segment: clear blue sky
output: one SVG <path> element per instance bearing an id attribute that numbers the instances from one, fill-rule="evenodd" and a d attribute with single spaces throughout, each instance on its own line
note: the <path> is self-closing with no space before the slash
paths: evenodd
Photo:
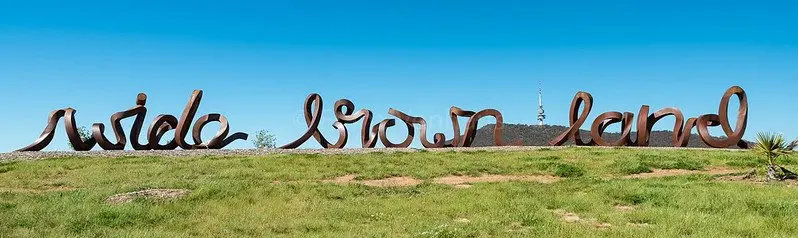
<path id="1" fill-rule="evenodd" d="M 590 119 L 609 110 L 636 112 L 643 103 L 655 108 L 677 106 L 690 116 L 716 112 L 721 95 L 729 86 L 740 85 L 748 91 L 750 106 L 749 140 L 759 131 L 781 132 L 790 138 L 797 138 L 795 92 L 798 81 L 798 4 L 787 1 L 660 1 L 542 1 L 169 1 L 29 1 L 0 1 L 0 89 L 4 110 L 0 128 L 0 152 L 24 147 L 38 137 L 51 110 L 69 106 L 77 109 L 78 124 L 108 123 L 109 114 L 132 107 L 137 92 L 148 93 L 148 122 L 157 114 L 167 113 L 179 116 L 193 88 L 206 90 L 200 113 L 220 112 L 228 117 L 233 131 L 271 130 L 277 136 L 279 145 L 293 140 L 305 130 L 301 107 L 306 94 L 318 91 L 325 99 L 324 133 L 334 138 L 332 104 L 339 98 L 350 98 L 358 108 L 370 108 L 382 120 L 390 107 L 430 120 L 432 130 L 453 134 L 446 118 L 450 105 L 472 110 L 496 107 L 510 123 L 535 123 L 537 81 L 543 81 L 549 124 L 567 124 L 568 107 L 575 92 L 582 90 L 592 92 L 596 103 Z M 59 125 L 57 136 L 48 149 L 67 149 L 63 125 Z M 350 125 L 350 147 L 358 147 L 359 124 Z M 251 147 L 248 142 L 238 141 L 231 148 Z M 658 129 L 667 128 L 671 118 L 658 125 Z M 204 134 L 213 135 L 216 126 L 210 126 Z M 398 139 L 403 132 L 398 126 L 393 133 Z"/>

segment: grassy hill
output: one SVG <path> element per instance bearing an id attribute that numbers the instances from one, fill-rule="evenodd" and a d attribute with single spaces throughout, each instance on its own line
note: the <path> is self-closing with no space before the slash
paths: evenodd
<path id="1" fill-rule="evenodd" d="M 798 234 L 798 190 L 791 184 L 769 184 L 752 181 L 727 181 L 728 174 L 736 175 L 763 164 L 764 160 L 742 151 L 575 148 L 526 151 L 468 151 L 462 152 L 432 151 L 330 155 L 308 154 L 277 154 L 262 156 L 214 156 L 171 158 L 149 157 L 95 158 L 68 158 L 28 161 L 0 162 L 0 237 L 62 237 L 66 236 L 153 237 L 197 236 L 320 237 L 663 237 L 689 236 L 712 237 L 788 237 Z M 188 195 L 173 199 L 137 198 L 127 203 L 109 203 L 107 199 L 116 194 L 138 191 L 146 188 L 187 189 Z M 798 160 L 784 159 L 779 162 L 797 171 Z"/>
<path id="2" fill-rule="evenodd" d="M 548 142 L 566 131 L 568 127 L 556 125 L 547 125 L 541 126 L 535 125 L 513 124 L 505 124 L 503 131 L 503 138 L 505 142 L 510 142 L 520 138 L 526 146 L 549 146 Z M 489 124 L 478 129 L 474 140 L 473 145 L 479 147 L 495 145 L 493 137 L 494 124 Z M 650 136 L 650 147 L 673 147 L 672 137 L 673 132 L 665 130 L 654 130 Z M 702 148 L 708 148 L 709 146 L 702 142 L 697 134 L 692 134 L 687 147 Z M 609 141 L 617 140 L 621 134 L 617 132 L 607 132 L 602 136 Z M 584 141 L 590 141 L 590 132 L 586 130 L 580 130 L 580 135 Z M 632 132 L 632 138 L 636 138 L 636 133 Z M 568 144 L 573 144 L 573 142 L 568 142 Z"/>

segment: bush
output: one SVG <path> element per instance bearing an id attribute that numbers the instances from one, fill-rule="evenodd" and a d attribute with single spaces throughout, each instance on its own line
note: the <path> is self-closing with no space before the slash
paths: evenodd
<path id="1" fill-rule="evenodd" d="M 79 126 L 77 129 L 78 135 L 80 136 L 81 140 L 85 142 L 86 141 L 92 138 L 92 134 L 91 131 L 84 126 Z M 74 149 L 73 145 L 69 142 L 68 141 L 68 146 L 73 149 Z"/>
<path id="2" fill-rule="evenodd" d="M 612 169 L 622 174 L 627 175 L 644 173 L 648 173 L 652 172 L 651 167 L 642 163 L 638 160 L 633 159 L 629 158 L 618 158 L 611 166 Z"/>
<path id="3" fill-rule="evenodd" d="M 276 146 L 276 141 L 275 143 L 276 138 L 274 135 L 265 130 L 259 130 L 254 133 L 255 137 L 251 140 L 254 146 L 259 149 L 268 148 L 275 148 Z"/>
<path id="4" fill-rule="evenodd" d="M 581 168 L 573 165 L 567 164 L 557 164 L 554 168 L 554 172 L 556 176 L 563 177 L 580 177 L 584 175 L 585 171 Z"/>

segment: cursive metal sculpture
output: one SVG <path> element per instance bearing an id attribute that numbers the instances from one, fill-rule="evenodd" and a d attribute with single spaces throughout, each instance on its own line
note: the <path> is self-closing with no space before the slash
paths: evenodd
<path id="1" fill-rule="evenodd" d="M 593 105 L 593 97 L 587 92 L 578 92 L 571 103 L 569 120 L 570 128 L 549 143 L 554 146 L 562 145 L 572 139 L 576 145 L 621 146 L 647 146 L 649 142 L 649 136 L 655 123 L 666 116 L 675 116 L 675 122 L 673 132 L 673 146 L 678 147 L 684 147 L 688 144 L 692 129 L 696 127 L 701 140 L 710 147 L 719 148 L 728 148 L 736 145 L 741 148 L 748 148 L 748 144 L 742 138 L 746 129 L 748 117 L 748 107 L 747 96 L 744 90 L 738 86 L 733 86 L 726 91 L 721 100 L 718 114 L 706 114 L 693 118 L 689 118 L 685 125 L 683 113 L 677 108 L 665 108 L 649 114 L 649 105 L 642 105 L 637 122 L 637 133 L 636 140 L 632 140 L 631 136 L 634 114 L 630 112 L 607 112 L 600 115 L 593 121 L 591 128 L 591 140 L 587 142 L 582 141 L 578 130 L 585 123 Z M 621 123 L 621 137 L 616 141 L 605 141 L 601 136 L 609 125 L 614 123 Z M 728 117 L 728 110 L 729 102 L 732 96 L 737 96 L 740 104 L 737 115 L 736 127 L 732 130 Z M 715 138 L 708 132 L 710 126 L 721 126 L 725 134 L 725 138 Z"/>
<path id="2" fill-rule="evenodd" d="M 92 149 L 95 144 L 106 150 L 123 150 L 128 142 L 120 122 L 124 119 L 136 116 L 131 128 L 130 141 L 134 150 L 170 150 L 180 147 L 184 149 L 219 149 L 238 139 L 246 140 L 248 136 L 244 133 L 237 132 L 228 137 L 229 129 L 228 121 L 223 115 L 214 113 L 202 116 L 196 121 L 192 132 L 193 144 L 186 142 L 185 137 L 201 100 L 202 90 L 194 90 L 179 121 L 175 116 L 163 114 L 156 116 L 148 128 L 147 137 L 148 143 L 142 145 L 139 141 L 139 137 L 147 111 L 146 104 L 147 97 L 143 92 L 137 95 L 136 104 L 133 108 L 112 114 L 110 122 L 117 143 L 111 142 L 105 135 L 105 125 L 101 123 L 95 123 L 92 127 L 92 137 L 84 141 L 79 135 L 74 116 L 76 111 L 72 108 L 60 109 L 51 112 L 46 127 L 38 139 L 32 144 L 17 151 L 38 151 L 46 147 L 53 139 L 59 118 L 63 117 L 67 135 L 74 149 L 78 151 L 87 151 Z M 200 135 L 204 126 L 211 122 L 217 122 L 221 124 L 218 132 L 209 142 L 203 143 Z M 176 129 L 174 139 L 164 145 L 158 144 L 164 134 L 172 129 Z"/>
<path id="3" fill-rule="evenodd" d="M 415 124 L 420 124 L 420 142 L 426 148 L 461 147 L 470 147 L 476 133 L 479 119 L 488 116 L 495 117 L 494 139 L 497 146 L 507 145 L 502 140 L 503 119 L 500 112 L 493 109 L 487 109 L 479 112 L 465 111 L 456 107 L 451 107 L 450 114 L 454 130 L 454 138 L 451 142 L 447 142 L 444 133 L 434 133 L 432 143 L 427 138 L 427 124 L 423 118 L 411 116 L 393 108 L 389 109 L 388 113 L 400 119 L 405 125 L 407 129 L 407 135 L 401 143 L 393 143 L 387 137 L 387 129 L 396 125 L 396 119 L 384 119 L 376 125 L 372 126 L 373 113 L 369 109 L 364 109 L 354 112 L 354 105 L 350 100 L 342 99 L 335 102 L 334 111 L 336 119 L 332 126 L 338 130 L 338 140 L 334 143 L 330 143 L 321 133 L 318 128 L 321 119 L 323 107 L 323 101 L 320 95 L 314 93 L 307 97 L 304 104 L 304 116 L 307 127 L 306 132 L 296 140 L 280 147 L 284 149 L 298 148 L 312 137 L 324 148 L 342 148 L 346 145 L 348 138 L 348 131 L 345 124 L 352 124 L 362 119 L 361 130 L 361 147 L 366 148 L 375 148 L 378 139 L 387 148 L 404 148 L 409 147 L 415 136 Z M 461 135 L 458 117 L 469 117 L 465 133 Z M 519 140 L 510 145 L 521 145 Z"/>
<path id="4" fill-rule="evenodd" d="M 642 105 L 636 123 L 634 113 L 613 111 L 599 114 L 590 125 L 590 141 L 583 141 L 580 136 L 580 129 L 587 120 L 593 105 L 593 96 L 586 92 L 578 92 L 572 101 L 569 113 L 569 128 L 549 143 L 554 146 L 562 145 L 572 139 L 575 145 L 622 146 L 648 146 L 650 134 L 655 123 L 667 116 L 673 116 L 675 120 L 673 131 L 673 146 L 687 147 L 693 128 L 697 128 L 699 136 L 704 143 L 714 148 L 724 148 L 735 146 L 747 148 L 747 144 L 742 138 L 746 130 L 748 115 L 747 95 L 741 87 L 733 86 L 727 90 L 721 100 L 718 114 L 707 114 L 685 120 L 681 110 L 674 108 L 665 108 L 649 114 L 649 105 Z M 135 106 L 127 110 L 115 113 L 110 117 L 110 123 L 116 142 L 112 142 L 106 135 L 105 124 L 95 123 L 92 127 L 91 137 L 85 140 L 80 137 L 74 116 L 76 111 L 71 108 L 59 109 L 50 113 L 47 126 L 37 140 L 18 151 L 37 151 L 46 147 L 53 139 L 59 118 L 63 118 L 67 136 L 74 149 L 80 151 L 90 150 L 96 145 L 105 150 L 124 150 L 128 141 L 120 120 L 135 117 L 129 136 L 133 150 L 170 150 L 178 148 L 187 149 L 220 149 L 239 139 L 246 140 L 247 134 L 239 132 L 229 135 L 229 124 L 226 117 L 215 112 L 198 117 L 190 131 L 193 143 L 186 141 L 202 97 L 202 90 L 195 90 L 189 99 L 180 118 L 166 114 L 157 115 L 148 127 L 146 135 L 147 143 L 140 143 L 139 138 L 147 112 L 146 104 L 147 96 L 142 93 L 137 95 Z M 299 147 L 313 137 L 324 149 L 343 148 L 347 143 L 349 134 L 346 125 L 361 122 L 361 134 L 360 143 L 363 148 L 375 148 L 379 140 L 384 147 L 409 147 L 415 137 L 415 124 L 420 126 L 420 143 L 424 148 L 470 147 L 476 136 L 479 120 L 485 117 L 494 117 L 496 121 L 493 132 L 493 139 L 496 146 L 521 145 L 520 139 L 508 144 L 502 140 L 503 125 L 502 113 L 494 109 L 487 109 L 476 112 L 468 111 L 452 106 L 449 111 L 454 133 L 452 140 L 447 140 L 443 133 L 433 133 L 431 142 L 427 136 L 428 130 L 425 118 L 412 116 L 390 107 L 387 113 L 404 122 L 407 135 L 403 141 L 396 143 L 389 140 L 387 134 L 388 129 L 396 125 L 396 119 L 385 119 L 372 126 L 373 113 L 367 109 L 356 110 L 351 100 L 341 99 L 334 103 L 335 121 L 332 126 L 338 131 L 338 139 L 332 144 L 319 130 L 323 109 L 323 101 L 320 95 L 314 93 L 307 96 L 303 106 L 306 131 L 299 138 L 278 148 L 290 149 Z M 731 96 L 737 96 L 740 104 L 737 114 L 736 126 L 732 128 L 728 119 L 728 107 Z M 220 129 L 209 141 L 203 142 L 201 135 L 203 128 L 210 122 L 220 122 Z M 614 141 L 607 141 L 602 136 L 608 125 L 621 123 L 620 138 Z M 709 127 L 720 126 L 726 135 L 722 138 L 710 136 Z M 174 129 L 174 139 L 165 144 L 159 144 L 165 133 Z M 469 118 L 461 135 L 459 118 Z M 636 136 L 632 136 L 633 124 L 637 129 Z"/>

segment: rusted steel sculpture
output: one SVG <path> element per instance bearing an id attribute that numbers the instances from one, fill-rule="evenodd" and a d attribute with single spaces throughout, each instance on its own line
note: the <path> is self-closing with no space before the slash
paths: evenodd
<path id="1" fill-rule="evenodd" d="M 592 95 L 586 92 L 578 92 L 572 101 L 569 113 L 569 123 L 570 127 L 563 133 L 550 142 L 551 145 L 559 146 L 572 139 L 577 146 L 590 145 L 590 143 L 583 142 L 580 136 L 580 129 L 581 127 L 587 119 L 592 109 L 593 101 Z M 579 112 L 580 105 L 582 105 L 582 113 Z"/>
<path id="2" fill-rule="evenodd" d="M 143 149 L 144 147 L 137 141 L 146 115 L 147 110 L 145 106 L 147 97 L 144 93 L 139 93 L 137 96 L 136 105 L 131 109 L 113 114 L 110 120 L 117 143 L 111 143 L 104 134 L 105 130 L 105 125 L 101 123 L 95 123 L 92 127 L 92 136 L 100 147 L 105 150 L 123 150 L 126 144 L 126 139 L 124 130 L 120 122 L 121 120 L 129 117 L 136 116 L 131 129 L 131 143 L 135 149 L 136 148 Z"/>
<path id="3" fill-rule="evenodd" d="M 135 116 L 135 120 L 131 129 L 130 141 L 134 150 L 170 150 L 179 147 L 186 149 L 219 149 L 238 139 L 246 140 L 247 134 L 238 132 L 228 137 L 229 129 L 228 121 L 223 115 L 214 113 L 201 116 L 195 123 L 192 133 L 194 144 L 190 144 L 184 140 L 189 128 L 199 106 L 202 95 L 202 90 L 195 90 L 188 102 L 180 120 L 171 115 L 158 115 L 150 125 L 147 132 L 148 143 L 142 145 L 139 141 L 139 137 L 147 111 L 145 106 L 147 97 L 143 92 L 137 95 L 136 104 L 133 108 L 112 114 L 110 121 L 117 143 L 112 143 L 105 135 L 105 125 L 101 123 L 95 123 L 92 127 L 92 137 L 85 141 L 80 138 L 74 117 L 75 110 L 71 108 L 61 109 L 51 112 L 47 125 L 40 137 L 32 144 L 17 151 L 38 151 L 46 147 L 53 139 L 59 118 L 63 117 L 67 135 L 74 149 L 78 151 L 84 151 L 91 150 L 96 143 L 104 150 L 124 150 L 127 140 L 124 130 L 121 125 L 121 120 Z M 203 127 L 213 121 L 221 123 L 219 131 L 209 142 L 203 143 L 200 137 Z M 165 133 L 172 129 L 176 130 L 174 139 L 165 145 L 158 144 Z"/>
<path id="4" fill-rule="evenodd" d="M 587 142 L 582 141 L 579 134 L 579 129 L 585 122 L 593 106 L 593 98 L 588 92 L 578 92 L 572 101 L 569 118 L 570 128 L 550 142 L 551 145 L 561 145 L 572 139 L 576 145 L 623 146 L 647 146 L 650 134 L 655 123 L 666 116 L 675 116 L 675 122 L 673 132 L 673 145 L 677 147 L 683 147 L 687 146 L 693 128 L 697 127 L 699 136 L 704 143 L 715 148 L 727 148 L 735 145 L 741 148 L 748 148 L 748 144 L 742 139 L 746 129 L 748 116 L 748 107 L 747 96 L 744 90 L 738 86 L 733 86 L 727 90 L 721 100 L 718 114 L 707 114 L 688 119 L 685 124 L 684 117 L 681 111 L 675 108 L 664 108 L 649 115 L 649 106 L 645 104 L 641 107 L 637 121 L 637 135 L 636 141 L 632 141 L 631 134 L 634 114 L 630 112 L 607 112 L 600 115 L 595 119 L 591 127 L 591 140 Z M 611 142 L 606 141 L 601 137 L 608 125 L 621 122 L 621 136 L 619 140 Z M 740 102 L 740 106 L 738 110 L 736 127 L 732 130 L 728 117 L 728 111 L 729 101 L 732 96 L 737 96 Z M 726 138 L 722 139 L 714 138 L 709 132 L 709 126 L 722 126 Z M 580 105 L 583 109 L 579 112 Z"/>
<path id="5" fill-rule="evenodd" d="M 505 145 L 502 139 L 503 120 L 500 112 L 493 109 L 488 109 L 477 112 L 465 111 L 455 107 L 450 108 L 450 116 L 452 120 L 454 131 L 454 138 L 451 142 L 447 142 L 444 133 L 434 133 L 432 143 L 427 138 L 427 123 L 423 118 L 411 116 L 393 108 L 389 109 L 388 113 L 398 118 L 406 125 L 407 135 L 401 143 L 393 143 L 387 137 L 387 129 L 396 125 L 396 119 L 385 119 L 372 127 L 373 112 L 364 108 L 354 113 L 354 105 L 350 100 L 342 99 L 335 102 L 334 113 L 337 119 L 332 126 L 338 130 L 338 139 L 335 143 L 331 143 L 318 131 L 323 109 L 323 101 L 320 95 L 314 93 L 307 97 L 304 104 L 304 116 L 307 127 L 306 132 L 296 140 L 280 147 L 284 149 L 296 148 L 303 144 L 312 137 L 324 148 L 343 148 L 346 144 L 348 137 L 348 131 L 345 124 L 352 124 L 362 119 L 361 134 L 361 147 L 366 148 L 375 148 L 378 138 L 386 148 L 404 148 L 409 147 L 415 136 L 415 124 L 419 124 L 421 136 L 420 140 L 422 145 L 426 148 L 459 147 L 469 147 L 475 137 L 479 119 L 490 115 L 496 119 L 496 125 L 494 129 L 494 138 L 496 145 L 501 146 Z M 469 117 L 465 133 L 461 135 L 457 117 Z M 511 145 L 521 145 L 519 140 Z"/>
<path id="6" fill-rule="evenodd" d="M 90 138 L 85 141 L 80 137 L 74 116 L 75 110 L 71 108 L 64 109 L 53 110 L 48 118 L 48 124 L 38 139 L 34 141 L 34 143 L 17 151 L 38 151 L 46 147 L 52 140 L 55 135 L 55 131 L 57 126 L 58 121 L 62 116 L 64 119 L 64 124 L 68 138 L 74 150 L 79 151 L 86 151 L 91 149 L 96 143 L 95 138 Z"/>
<path id="7" fill-rule="evenodd" d="M 580 138 L 580 128 L 586 123 L 593 106 L 593 97 L 587 92 L 578 92 L 572 101 L 569 113 L 569 129 L 548 143 L 552 145 L 562 145 L 571 139 L 577 145 L 622 146 L 648 146 L 653 125 L 665 117 L 672 115 L 675 119 L 673 130 L 673 146 L 687 147 L 693 128 L 697 128 L 699 136 L 703 142 L 712 147 L 723 148 L 734 146 L 748 148 L 747 143 L 742 138 L 746 130 L 748 115 L 748 104 L 745 90 L 733 85 L 723 96 L 717 114 L 707 114 L 685 120 L 683 113 L 677 108 L 665 108 L 649 114 L 649 105 L 642 105 L 635 123 L 635 113 L 613 111 L 600 114 L 590 125 L 590 140 L 586 142 Z M 130 136 L 130 142 L 134 150 L 171 150 L 179 147 L 183 149 L 220 149 L 239 139 L 247 140 L 247 134 L 239 132 L 229 135 L 229 124 L 226 117 L 215 112 L 198 117 L 191 127 L 203 94 L 201 90 L 194 90 L 179 119 L 172 115 L 163 114 L 156 116 L 147 129 L 146 137 L 147 143 L 140 143 L 139 138 L 147 112 L 146 104 L 147 96 L 142 93 L 137 95 L 135 106 L 127 110 L 115 113 L 110 118 L 110 123 L 116 142 L 112 142 L 105 134 L 105 124 L 93 123 L 91 138 L 84 141 L 79 135 L 74 116 L 76 111 L 71 108 L 60 109 L 51 112 L 46 127 L 38 139 L 32 144 L 18 151 L 37 151 L 46 147 L 53 139 L 58 121 L 63 117 L 67 135 L 74 149 L 80 151 L 91 150 L 95 144 L 106 150 L 123 150 L 128 141 L 120 120 L 135 117 Z M 494 117 L 496 121 L 492 137 L 497 146 L 512 145 L 522 145 L 520 140 L 507 144 L 502 140 L 503 116 L 498 110 L 486 109 L 478 112 L 468 111 L 452 106 L 449 111 L 454 133 L 452 140 L 448 142 L 444 133 L 433 133 L 431 142 L 428 137 L 427 121 L 423 118 L 412 116 L 390 107 L 388 113 L 405 123 L 407 137 L 397 144 L 389 140 L 387 134 L 388 129 L 396 125 L 396 119 L 385 119 L 372 126 L 373 113 L 366 109 L 356 110 L 351 100 L 341 99 L 334 103 L 335 121 L 332 126 L 338 130 L 338 139 L 332 144 L 319 130 L 323 109 L 323 102 L 320 95 L 312 93 L 304 101 L 304 118 L 308 129 L 298 139 L 280 147 L 284 149 L 297 148 L 312 137 L 324 148 L 343 148 L 349 139 L 346 125 L 356 123 L 361 120 L 361 147 L 374 148 L 379 140 L 385 147 L 409 147 L 415 137 L 415 124 L 420 126 L 420 143 L 424 148 L 470 147 L 476 135 L 479 120 L 485 117 Z M 728 107 L 731 96 L 737 96 L 740 102 L 737 117 L 736 126 L 732 128 L 728 119 Z M 606 129 L 613 123 L 621 123 L 621 137 L 614 141 L 607 141 L 602 137 Z M 203 142 L 201 135 L 203 128 L 210 122 L 220 122 L 220 128 L 209 141 Z M 721 126 L 726 138 L 715 138 L 708 133 L 711 126 Z M 175 129 L 174 139 L 165 144 L 159 143 L 166 132 Z M 461 135 L 459 118 L 468 118 L 464 131 Z M 635 124 L 637 128 L 636 137 L 632 138 L 632 129 Z M 190 131 L 193 143 L 185 141 Z"/>
<path id="8" fill-rule="evenodd" d="M 183 149 L 219 149 L 224 147 L 233 141 L 239 139 L 246 140 L 248 135 L 244 133 L 238 132 L 228 137 L 229 129 L 229 124 L 226 118 L 222 114 L 215 113 L 204 115 L 197 119 L 192 130 L 192 137 L 195 144 L 189 144 L 185 139 L 189 128 L 199 106 L 202 96 L 202 90 L 195 90 L 192 95 L 187 104 L 179 121 L 175 130 L 175 143 Z M 215 121 L 221 124 L 217 134 L 207 143 L 203 143 L 200 136 L 201 132 L 205 125 Z"/>

